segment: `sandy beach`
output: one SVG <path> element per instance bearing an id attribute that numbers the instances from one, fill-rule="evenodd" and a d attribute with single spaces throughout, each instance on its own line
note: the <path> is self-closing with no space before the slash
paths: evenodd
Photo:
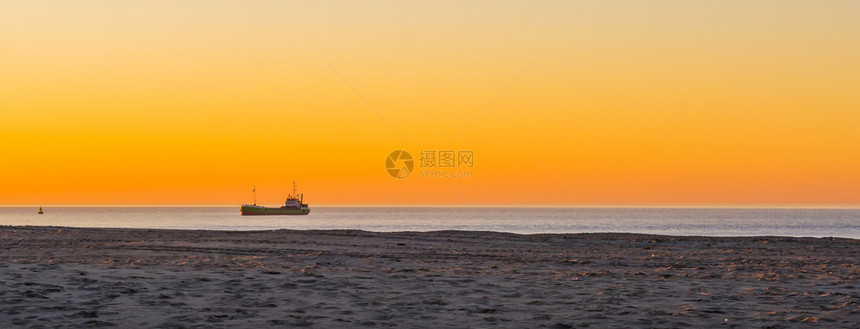
<path id="1" fill-rule="evenodd" d="M 585 327 L 683 328 L 694 327 L 783 328 L 801 327 L 856 328 L 860 320 L 860 241 L 849 239 L 762 237 L 680 237 L 622 234 L 524 235 L 460 231 L 384 233 L 357 231 L 281 231 L 241 232 L 126 229 L 94 229 L 0 226 L 0 327 L 206 327 L 306 327 L 329 328 L 380 327 L 512 327 L 580 328 Z"/>

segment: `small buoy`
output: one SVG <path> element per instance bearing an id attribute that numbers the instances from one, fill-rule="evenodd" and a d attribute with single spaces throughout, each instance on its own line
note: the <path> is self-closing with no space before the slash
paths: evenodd
<path id="1" fill-rule="evenodd" d="M 38 213 L 39 214 L 44 214 L 42 207 L 40 206 Z"/>

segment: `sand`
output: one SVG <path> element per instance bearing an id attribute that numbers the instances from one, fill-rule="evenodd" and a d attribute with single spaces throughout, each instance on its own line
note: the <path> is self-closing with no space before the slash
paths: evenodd
<path id="1" fill-rule="evenodd" d="M 63 228 L 59 227 L 0 227 L 0 327 L 202 327 L 260 328 L 284 326 L 328 328 L 393 327 L 458 327 L 638 328 L 691 327 L 787 328 L 799 327 L 857 328 L 860 321 L 860 241 L 849 239 L 762 237 L 723 238 L 715 237 L 680 237 L 622 234 L 524 235 L 461 231 L 382 233 L 358 231 L 297 231 L 287 230 L 250 232 Z"/>

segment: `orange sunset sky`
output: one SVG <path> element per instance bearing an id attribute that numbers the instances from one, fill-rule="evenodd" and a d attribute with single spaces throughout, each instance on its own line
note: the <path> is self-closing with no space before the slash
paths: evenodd
<path id="1" fill-rule="evenodd" d="M 309 204 L 535 203 L 860 203 L 860 1 L 168 1 L 26 1 L 0 1 L 0 204 L 236 204 L 252 201 L 251 187 L 256 185 L 259 203 L 281 203 L 296 179 Z M 472 178 L 423 178 L 417 170 L 404 180 L 390 177 L 385 170 L 385 156 L 400 148 L 417 157 L 421 150 L 473 150 Z"/>

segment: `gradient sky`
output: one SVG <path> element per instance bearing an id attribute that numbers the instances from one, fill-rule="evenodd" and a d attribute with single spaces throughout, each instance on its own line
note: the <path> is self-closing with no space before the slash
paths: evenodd
<path id="1" fill-rule="evenodd" d="M 0 1 L 0 204 L 44 204 L 239 203 L 252 201 L 251 187 L 256 185 L 260 203 L 279 203 L 291 190 L 290 181 L 297 179 L 308 203 L 654 203 L 860 203 L 860 18 L 860 2 L 856 1 L 60 1 Z M 386 155 L 397 148 L 416 154 L 421 150 L 474 150 L 474 177 L 453 179 L 391 178 L 383 168 Z"/>

